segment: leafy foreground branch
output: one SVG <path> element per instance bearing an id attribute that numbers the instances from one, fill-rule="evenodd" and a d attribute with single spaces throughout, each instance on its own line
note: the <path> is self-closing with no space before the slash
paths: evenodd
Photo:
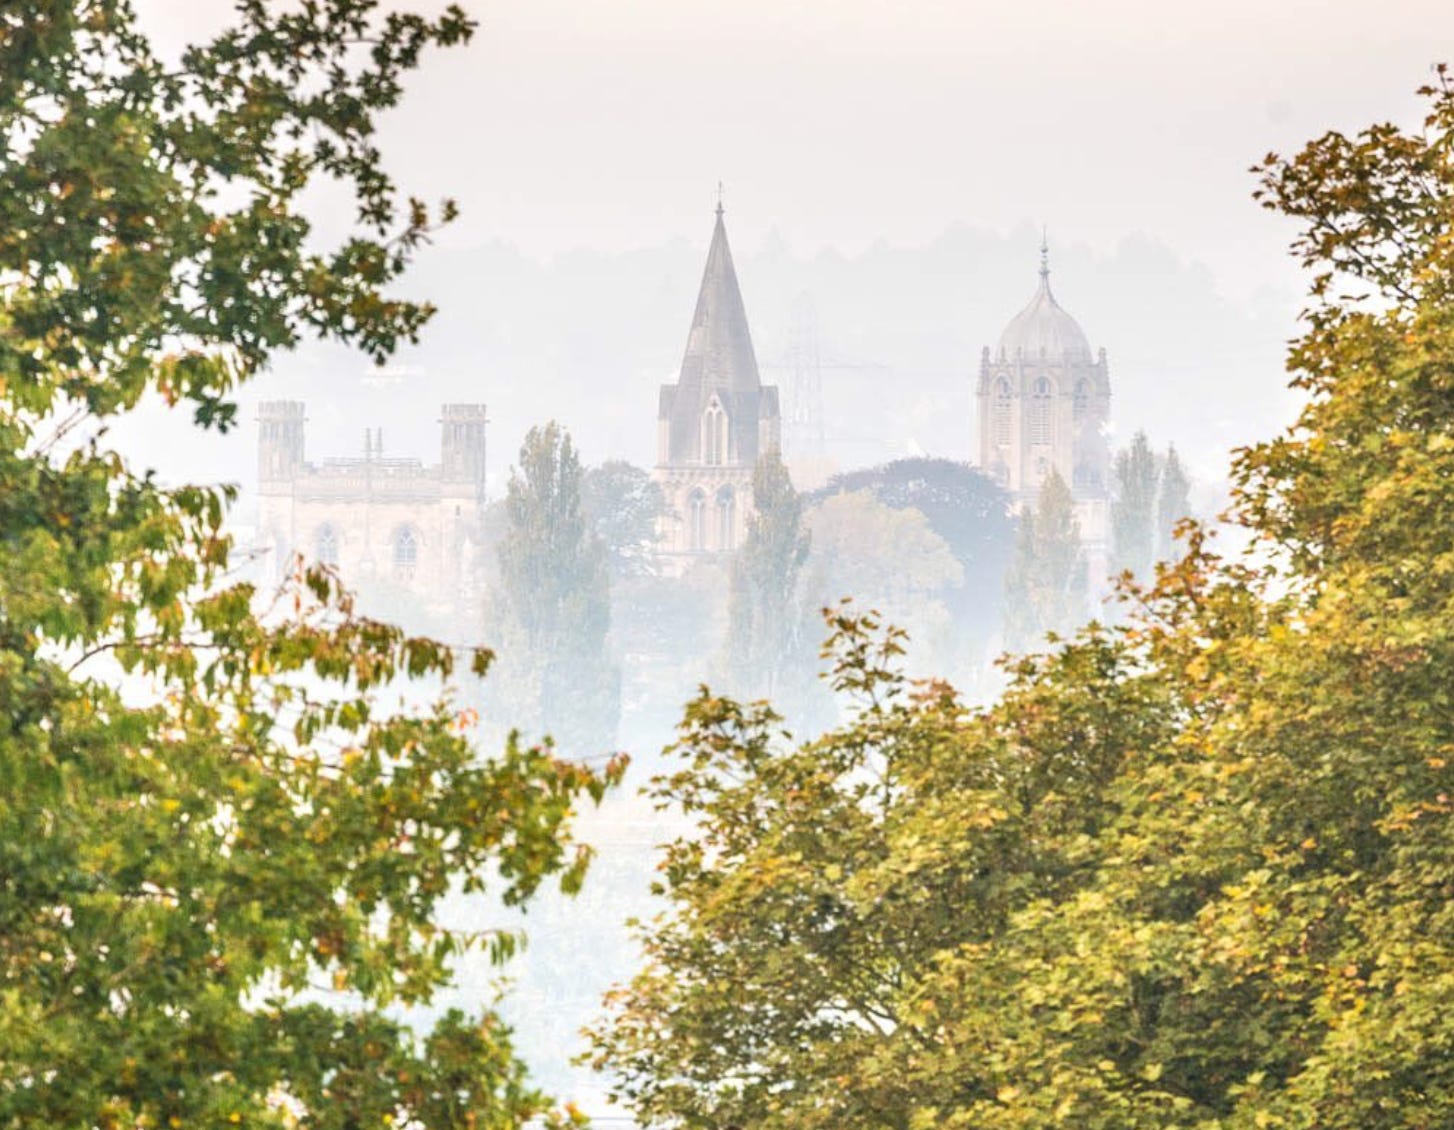
<path id="1" fill-rule="evenodd" d="M 1271 157 L 1260 169 L 1265 203 L 1306 223 L 1297 248 L 1315 275 L 1307 330 L 1289 364 L 1309 400 L 1295 428 L 1236 456 L 1234 517 L 1258 539 L 1255 568 L 1219 559 L 1201 528 L 1185 526 L 1186 554 L 1129 597 L 1139 612 L 1119 629 L 1090 628 L 1050 653 L 1012 662 L 1007 694 L 985 711 L 967 711 L 945 686 L 907 687 L 893 669 L 896 641 L 870 618 L 839 614 L 832 623 L 836 683 L 857 705 L 848 725 L 801 746 L 784 738 L 770 709 L 703 695 L 689 708 L 674 750 L 682 768 L 656 781 L 658 799 L 695 817 L 695 832 L 667 847 L 659 875 L 668 910 L 642 930 L 647 962 L 593 1032 L 595 1066 L 615 1072 L 619 1094 L 649 1125 L 773 1128 L 1296 1128 L 1441 1127 L 1454 1124 L 1454 697 L 1454 240 L 1454 90 L 1439 70 L 1422 133 L 1378 125 L 1353 138 L 1329 133 L 1289 161 Z"/>
<path id="2" fill-rule="evenodd" d="M 449 1013 L 418 1037 L 398 1008 L 430 1001 L 469 939 L 437 930 L 433 913 L 445 893 L 491 885 L 508 904 L 526 900 L 549 875 L 577 885 L 587 858 L 568 838 L 572 805 L 618 780 L 619 763 L 598 774 L 512 740 L 501 756 L 483 761 L 469 742 L 471 720 L 448 697 L 458 665 L 482 676 L 489 653 L 458 651 L 360 616 L 333 574 L 299 567 L 273 615 L 229 571 L 225 488 L 163 488 L 107 446 L 109 425 L 148 396 L 191 409 L 200 425 L 226 430 L 236 416 L 231 391 L 305 337 L 331 337 L 382 358 L 419 331 L 431 309 L 388 293 L 431 228 L 454 210 L 401 199 L 380 166 L 372 130 L 426 49 L 468 39 L 472 25 L 456 7 L 433 21 L 361 0 L 275 6 L 241 0 L 234 27 L 167 66 L 154 56 L 125 0 L 36 0 L 0 14 L 0 526 L 0 1126 L 513 1127 L 544 1111 L 496 1018 Z M 298 203 L 316 185 L 354 201 L 354 228 L 336 248 L 321 247 Z M 412 680 L 423 705 L 384 710 L 382 693 Z M 508 938 L 478 939 L 502 958 Z"/>

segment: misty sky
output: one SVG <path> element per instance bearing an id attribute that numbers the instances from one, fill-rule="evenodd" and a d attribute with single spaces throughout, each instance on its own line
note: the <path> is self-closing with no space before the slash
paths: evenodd
<path id="1" fill-rule="evenodd" d="M 589 461 L 622 456 L 647 465 L 654 455 L 656 387 L 679 363 L 720 179 L 754 335 L 768 380 L 799 288 L 814 293 L 829 353 L 892 370 L 897 413 L 840 426 L 840 466 L 920 451 L 971 459 L 971 390 L 979 355 L 1033 290 L 1039 224 L 1049 225 L 1059 297 L 1111 357 L 1118 434 L 1141 427 L 1189 452 L 1203 484 L 1221 478 L 1227 448 L 1265 436 L 1289 417 L 1281 361 L 1303 286 L 1285 250 L 1292 227 L 1255 205 L 1248 166 L 1269 150 L 1289 152 L 1327 128 L 1355 130 L 1377 119 L 1416 123 L 1421 85 L 1443 46 L 1435 29 L 1454 26 L 1446 0 L 1230 0 L 1192 5 L 1141 0 L 471 0 L 482 28 L 467 48 L 432 53 L 408 82 L 405 105 L 383 122 L 383 150 L 405 191 L 458 198 L 463 215 L 422 258 L 411 289 L 442 306 L 420 349 L 400 357 L 411 386 L 387 395 L 370 386 L 363 359 L 320 350 L 283 358 L 242 400 L 284 395 L 309 401 L 309 456 L 353 453 L 361 427 L 388 423 L 392 452 L 434 458 L 434 405 L 455 398 L 491 403 L 491 493 L 497 493 L 525 429 L 554 415 L 575 432 Z M 189 434 L 149 451 L 167 475 L 251 480 L 255 434 L 250 426 L 227 438 Z M 232 11 L 228 0 L 136 0 L 144 21 L 167 50 L 217 29 Z M 844 412 L 860 406 L 848 374 L 829 374 L 842 382 Z"/>
<path id="2" fill-rule="evenodd" d="M 1216 3 L 1116 0 L 476 0 L 465 5 L 483 24 L 471 47 L 433 56 L 386 134 L 395 167 L 413 188 L 457 195 L 465 216 L 448 238 L 459 243 L 501 238 L 543 255 L 578 246 L 618 249 L 681 235 L 698 241 L 717 180 L 724 180 L 738 245 L 754 249 L 773 226 L 795 250 L 926 240 L 957 221 L 1006 231 L 1022 220 L 1049 223 L 1054 237 L 1107 248 L 1129 233 L 1149 233 L 1210 268 L 1231 295 L 1287 272 L 1280 259 L 1285 232 L 1250 203 L 1247 166 L 1269 148 L 1287 149 L 1328 127 L 1353 128 L 1375 118 L 1409 119 L 1417 107 L 1411 95 L 1442 48 L 1436 28 L 1454 31 L 1454 16 L 1445 0 L 1220 0 Z M 230 10 L 226 0 L 138 0 L 143 15 L 167 38 L 205 31 Z"/>

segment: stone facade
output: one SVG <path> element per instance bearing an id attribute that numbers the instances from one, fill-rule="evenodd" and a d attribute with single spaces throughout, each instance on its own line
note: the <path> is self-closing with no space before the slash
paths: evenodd
<path id="1" fill-rule="evenodd" d="M 383 457 L 381 433 L 366 432 L 363 455 L 311 463 L 305 459 L 305 407 L 298 401 L 262 403 L 259 415 L 259 534 L 276 576 L 289 569 L 294 555 L 337 566 L 346 583 L 367 587 L 391 583 L 418 600 L 423 608 L 439 614 L 466 613 L 476 597 L 473 562 L 483 531 L 486 414 L 483 404 L 451 404 L 441 410 L 441 463 L 429 466 L 416 459 Z"/>
<path id="2" fill-rule="evenodd" d="M 1008 490 L 1016 509 L 1033 504 L 1043 481 L 1053 467 L 1071 488 L 1093 579 L 1104 577 L 1109 525 L 1110 452 L 1107 438 L 1111 393 L 1105 349 L 1093 355 L 1088 339 L 1078 323 L 1056 301 L 1050 289 L 1047 249 L 1043 246 L 1039 285 L 1029 304 L 1006 327 L 995 350 L 983 350 L 977 389 L 978 413 L 977 457 L 980 468 Z"/>
<path id="3" fill-rule="evenodd" d="M 751 484 L 754 467 L 760 455 L 781 449 L 781 426 L 778 389 L 762 385 L 719 204 L 712 240 L 679 378 L 660 389 L 658 423 L 658 459 L 652 476 L 663 488 L 669 512 L 661 527 L 660 550 L 669 568 L 684 569 L 693 557 L 731 551 L 740 543 L 752 510 Z"/>

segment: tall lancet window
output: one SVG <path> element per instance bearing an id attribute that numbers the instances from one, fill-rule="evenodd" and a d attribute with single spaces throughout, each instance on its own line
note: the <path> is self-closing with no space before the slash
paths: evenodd
<path id="1" fill-rule="evenodd" d="M 702 418 L 701 449 L 704 463 L 708 465 L 721 465 L 728 460 L 728 420 L 724 409 L 717 397 L 713 395 Z"/>
<path id="2" fill-rule="evenodd" d="M 707 501 L 704 492 L 699 489 L 693 491 L 688 500 L 688 538 L 689 550 L 700 551 L 706 549 L 707 515 Z"/>
<path id="3" fill-rule="evenodd" d="M 402 570 L 412 570 L 418 562 L 419 542 L 419 534 L 411 526 L 402 526 L 395 532 L 393 544 L 393 557 L 395 568 Z"/>
<path id="4" fill-rule="evenodd" d="M 325 565 L 337 566 L 339 557 L 338 539 L 336 531 L 330 524 L 325 524 L 318 529 L 315 540 L 315 556 L 318 562 Z"/>
<path id="5" fill-rule="evenodd" d="M 1052 441 L 1052 416 L 1054 387 L 1049 379 L 1041 377 L 1034 382 L 1030 408 L 1030 443 L 1036 445 L 1049 445 Z"/>
<path id="6" fill-rule="evenodd" d="M 1083 421 L 1089 414 L 1091 394 L 1091 386 L 1089 380 L 1081 379 L 1076 383 L 1073 401 L 1073 416 L 1077 423 Z"/>
<path id="7" fill-rule="evenodd" d="M 992 409 L 993 441 L 997 447 L 1009 447 L 1012 441 L 1012 388 L 1008 379 L 1002 377 L 996 382 Z"/>
<path id="8" fill-rule="evenodd" d="M 725 486 L 717 493 L 718 548 L 722 550 L 731 550 L 735 548 L 735 495 L 731 486 Z"/>

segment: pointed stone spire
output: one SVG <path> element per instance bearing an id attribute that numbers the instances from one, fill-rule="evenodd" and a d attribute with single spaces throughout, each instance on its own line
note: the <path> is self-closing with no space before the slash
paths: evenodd
<path id="1" fill-rule="evenodd" d="M 755 464 L 759 451 L 777 447 L 779 410 L 776 388 L 762 386 L 745 311 L 726 234 L 719 188 L 715 225 L 688 339 L 677 382 L 661 388 L 658 417 L 659 466 L 729 466 L 749 469 Z M 724 449 L 704 447 L 704 438 L 720 426 L 728 438 Z"/>
<path id="2" fill-rule="evenodd" d="M 714 230 L 680 374 L 679 385 L 683 390 L 757 392 L 761 386 L 745 310 L 725 230 L 724 212 L 719 195 Z"/>

